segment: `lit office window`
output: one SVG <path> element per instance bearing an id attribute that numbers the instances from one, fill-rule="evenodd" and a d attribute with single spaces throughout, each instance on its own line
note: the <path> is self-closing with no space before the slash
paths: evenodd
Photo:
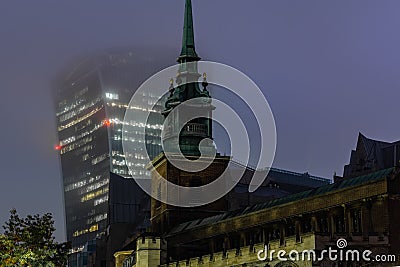
<path id="1" fill-rule="evenodd" d="M 118 100 L 119 99 L 119 95 L 118 94 L 110 93 L 106 93 L 105 96 L 106 94 L 106 98 L 114 100 Z"/>

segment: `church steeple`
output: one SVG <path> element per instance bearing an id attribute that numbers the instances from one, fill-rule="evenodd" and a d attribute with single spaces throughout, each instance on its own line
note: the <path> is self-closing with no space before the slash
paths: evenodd
<path id="1" fill-rule="evenodd" d="M 181 53 L 178 59 L 179 64 L 180 63 L 196 61 L 199 61 L 200 59 L 197 54 L 195 50 L 194 31 L 193 22 L 192 5 L 191 0 L 186 0 L 185 11 L 184 23 L 182 43 L 182 48 Z"/>
<path id="2" fill-rule="evenodd" d="M 200 142 L 204 139 L 212 140 L 212 123 L 211 116 L 214 108 L 211 104 L 210 95 L 207 89 L 206 76 L 204 76 L 204 80 L 202 84 L 204 88 L 200 90 L 199 79 L 202 75 L 198 71 L 198 62 L 200 59 L 195 50 L 194 33 L 192 7 L 191 0 L 186 0 L 183 33 L 182 48 L 181 53 L 177 60 L 179 64 L 178 72 L 175 80 L 176 84 L 172 81 L 170 82 L 169 95 L 165 103 L 165 110 L 162 112 L 165 118 L 169 120 L 166 124 L 167 126 L 163 139 L 164 145 L 164 150 L 171 151 L 179 147 L 183 154 L 188 155 L 200 155 L 199 146 Z M 190 108 L 184 112 L 172 116 L 168 116 L 174 108 L 184 102 L 195 98 L 208 98 L 210 100 L 205 102 L 201 101 L 196 105 L 192 104 Z M 196 114 L 198 117 L 185 124 L 185 126 L 180 133 L 179 125 L 190 114 Z M 216 150 L 212 142 L 207 142 L 211 152 Z"/>

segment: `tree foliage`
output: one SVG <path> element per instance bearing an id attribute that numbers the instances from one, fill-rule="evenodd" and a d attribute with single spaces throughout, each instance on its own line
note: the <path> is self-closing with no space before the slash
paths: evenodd
<path id="1" fill-rule="evenodd" d="M 11 267 L 58 267 L 65 266 L 66 264 L 69 247 L 67 243 L 56 243 L 53 234 L 55 230 L 52 215 L 48 213 L 42 216 L 38 215 L 33 216 L 29 215 L 25 218 L 20 218 L 16 210 L 12 209 L 10 212 L 10 217 L 3 227 L 5 233 L 0 235 L 0 266 Z"/>

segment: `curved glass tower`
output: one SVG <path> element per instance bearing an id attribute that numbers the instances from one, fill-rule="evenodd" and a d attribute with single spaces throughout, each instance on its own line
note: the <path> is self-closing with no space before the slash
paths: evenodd
<path id="1" fill-rule="evenodd" d="M 135 151 L 132 173 L 128 171 L 122 147 L 122 130 L 125 111 L 131 97 L 140 84 L 157 71 L 165 67 L 170 60 L 164 50 L 162 55 L 145 56 L 146 53 L 135 53 L 128 50 L 123 51 L 115 51 L 87 59 L 74 66 L 71 70 L 56 80 L 54 94 L 59 142 L 56 147 L 60 154 L 64 192 L 67 240 L 72 242 L 73 248 L 77 251 L 81 250 L 86 243 L 102 235 L 105 231 L 107 226 L 116 216 L 129 218 L 130 221 L 135 219 L 135 210 L 130 210 L 129 214 L 118 214 L 114 212 L 114 217 L 110 218 L 109 192 L 110 188 L 110 177 L 112 173 L 126 178 L 150 175 L 144 166 L 148 163 L 143 155 L 145 151 Z M 146 143 L 150 156 L 154 157 L 161 152 L 160 138 L 163 120 L 162 115 L 156 112 L 147 126 L 133 121 L 128 122 L 131 132 L 127 138 L 134 143 L 141 138 L 135 138 L 135 131 L 141 127 L 147 127 Z M 143 101 L 156 103 L 157 99 L 151 95 L 143 95 Z M 155 109 L 163 110 L 163 103 L 159 103 Z"/>

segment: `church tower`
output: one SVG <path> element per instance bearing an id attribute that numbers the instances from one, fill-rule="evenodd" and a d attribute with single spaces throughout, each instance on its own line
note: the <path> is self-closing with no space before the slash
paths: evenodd
<path id="1" fill-rule="evenodd" d="M 199 74 L 197 63 L 200 59 L 195 49 L 193 21 L 191 0 L 186 0 L 182 47 L 181 53 L 177 60 L 179 67 L 175 81 L 171 80 L 168 96 L 163 113 L 166 120 L 162 138 L 164 151 L 152 161 L 150 169 L 152 173 L 152 192 L 161 199 L 166 199 L 171 192 L 162 184 L 166 180 L 180 186 L 191 187 L 198 187 L 210 183 L 219 177 L 225 170 L 230 160 L 229 156 L 221 156 L 217 153 L 213 142 L 212 131 L 212 121 L 211 116 L 214 109 L 211 103 L 211 98 L 207 89 L 208 85 L 205 74 Z M 227 204 L 224 196 L 218 200 L 212 203 L 196 207 L 176 207 L 152 198 L 151 209 L 151 224 L 154 232 L 165 233 L 173 227 L 183 222 L 207 217 L 227 211 Z M 200 156 L 204 157 L 217 155 L 208 167 L 198 172 L 187 172 L 176 167 L 166 158 L 167 151 L 170 156 L 178 152 L 182 153 L 186 160 L 199 160 Z M 174 109 L 186 101 L 200 99 L 186 107 L 184 113 Z M 188 119 L 187 114 L 196 114 L 195 119 Z M 192 202 L 196 204 L 196 195 L 192 197 Z M 198 81 L 202 77 L 202 82 Z M 176 192 L 172 194 L 180 194 Z"/>
<path id="2" fill-rule="evenodd" d="M 212 141 L 212 124 L 211 115 L 214 108 L 211 104 L 211 100 L 210 95 L 207 89 L 208 84 L 206 80 L 206 74 L 203 74 L 203 81 L 202 85 L 203 89 L 200 89 L 198 80 L 202 75 L 198 73 L 198 62 L 200 58 L 197 54 L 195 48 L 192 9 L 191 0 L 187 0 L 185 8 L 185 14 L 181 53 L 177 60 L 179 64 L 179 69 L 175 81 L 177 86 L 175 88 L 173 79 L 171 79 L 170 94 L 166 102 L 163 114 L 167 121 L 167 126 L 163 134 L 164 151 L 175 152 L 179 148 L 184 155 L 191 156 L 197 156 L 200 154 L 199 147 L 199 142 L 205 139 L 208 141 L 202 144 L 204 149 L 203 153 L 208 153 L 212 154 L 216 151 Z M 189 99 L 203 98 L 197 103 L 191 102 L 190 107 L 185 105 L 185 112 L 175 113 L 171 114 L 175 107 Z M 189 114 L 195 114 L 197 118 L 189 121 L 185 124 L 183 123 Z M 186 125 L 180 131 L 180 124 Z"/>

